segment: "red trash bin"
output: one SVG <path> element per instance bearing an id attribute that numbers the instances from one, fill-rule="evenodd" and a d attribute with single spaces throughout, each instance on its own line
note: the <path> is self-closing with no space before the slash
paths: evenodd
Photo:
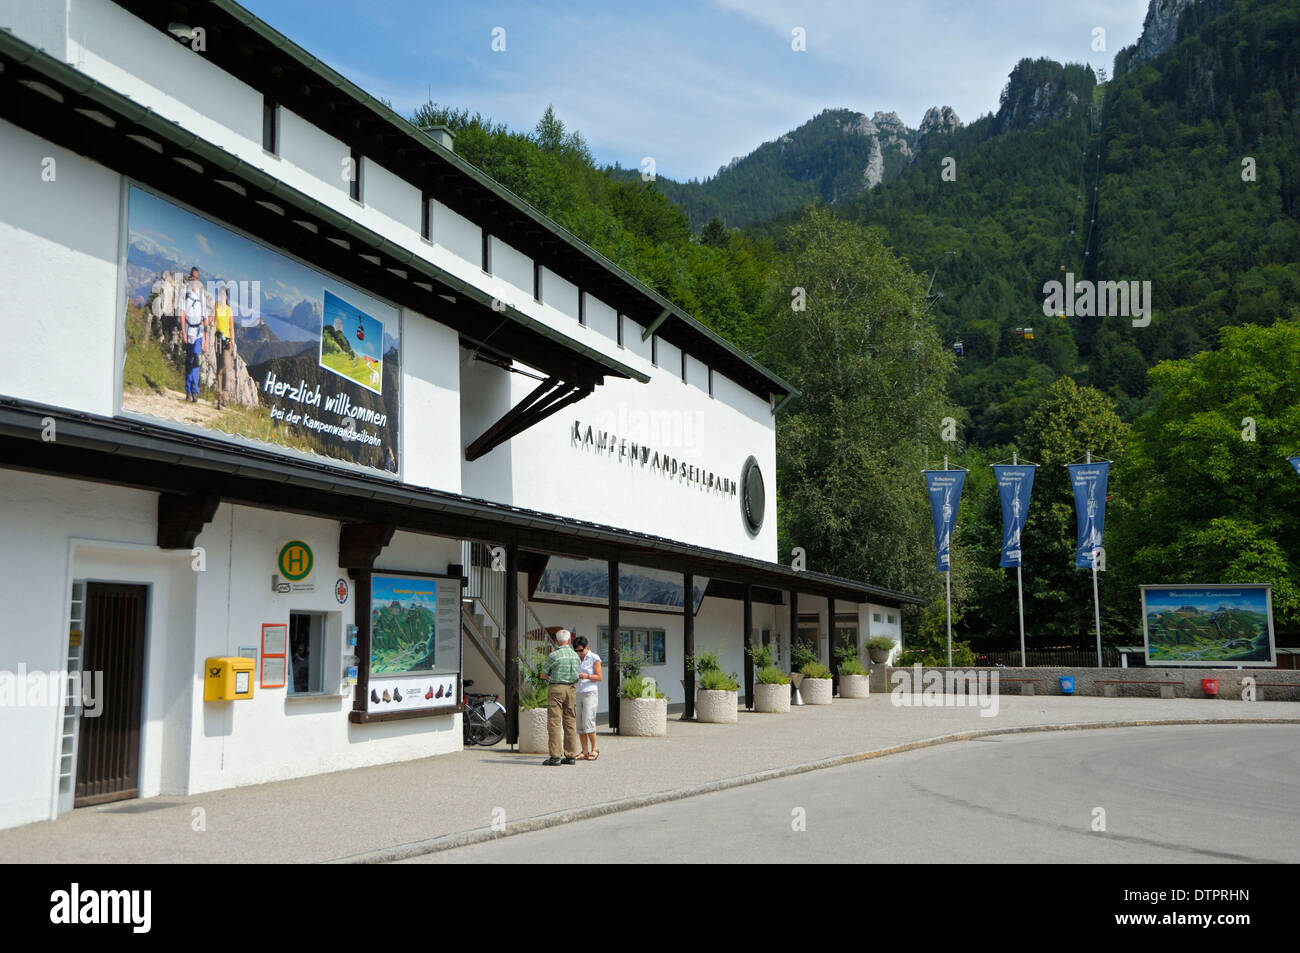
<path id="1" fill-rule="evenodd" d="M 1202 679 L 1202 686 L 1204 694 L 1208 697 L 1217 697 L 1218 693 L 1218 679 L 1212 678 Z"/>

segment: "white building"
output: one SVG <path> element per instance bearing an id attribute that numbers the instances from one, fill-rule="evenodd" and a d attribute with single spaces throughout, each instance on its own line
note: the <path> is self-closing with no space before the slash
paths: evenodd
<path id="1" fill-rule="evenodd" d="M 8 346 L 0 352 L 0 656 L 0 828 L 50 818 L 83 803 L 203 791 L 459 750 L 463 678 L 515 698 L 515 660 L 546 626 L 570 626 L 613 662 L 599 635 L 614 622 L 674 703 L 689 705 L 683 660 L 693 649 L 718 651 L 727 670 L 746 670 L 745 639 L 774 644 L 787 665 L 791 629 L 817 639 L 828 661 L 830 627 L 860 645 L 871 634 L 899 634 L 898 608 L 915 597 L 777 563 L 774 471 L 776 413 L 791 387 L 458 158 L 446 131 L 415 128 L 230 0 L 180 4 L 141 0 L 42 0 L 0 8 L 0 316 Z M 204 701 L 211 658 L 252 657 L 251 699 Z M 234 348 L 228 406 L 217 407 L 216 311 L 226 286 Z M 189 377 L 190 321 L 200 349 Z M 611 566 L 621 598 L 608 600 Z"/>

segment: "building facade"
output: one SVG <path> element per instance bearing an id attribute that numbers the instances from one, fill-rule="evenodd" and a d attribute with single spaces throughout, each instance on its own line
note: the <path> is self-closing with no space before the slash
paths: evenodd
<path id="1" fill-rule="evenodd" d="M 793 388 L 459 159 L 446 130 L 418 130 L 234 3 L 64 0 L 0 8 L 0 251 L 0 319 L 12 345 L 0 354 L 0 593 L 9 609 L 0 637 L 0 752 L 13 769 L 0 780 L 0 827 L 26 823 L 104 800 L 197 792 L 459 750 L 464 680 L 515 699 L 519 665 L 551 625 L 572 627 L 607 657 L 636 652 L 672 702 L 691 705 L 686 655 L 709 649 L 748 680 L 746 642 L 770 643 L 788 663 L 791 631 L 816 640 L 829 661 L 832 640 L 901 635 L 899 609 L 915 597 L 780 564 L 776 544 L 775 425 Z M 213 699 L 230 668 L 233 698 Z"/>

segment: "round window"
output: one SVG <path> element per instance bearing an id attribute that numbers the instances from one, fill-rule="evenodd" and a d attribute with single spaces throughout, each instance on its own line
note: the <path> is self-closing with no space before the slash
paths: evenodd
<path id="1" fill-rule="evenodd" d="M 748 532 L 752 535 L 757 535 L 762 528 L 765 510 L 765 488 L 761 471 L 755 458 L 751 456 L 746 461 L 742 469 L 741 480 L 741 501 L 743 518 Z"/>

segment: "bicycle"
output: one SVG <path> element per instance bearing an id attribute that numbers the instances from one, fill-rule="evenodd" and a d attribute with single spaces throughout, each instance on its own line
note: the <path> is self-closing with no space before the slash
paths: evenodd
<path id="1" fill-rule="evenodd" d="M 490 746 L 497 744 L 506 736 L 506 713 L 496 694 L 488 693 L 474 693 L 466 691 L 464 695 L 463 738 L 465 747 L 477 745 Z M 473 685 L 473 680 L 466 680 L 463 685 L 467 689 Z"/>

